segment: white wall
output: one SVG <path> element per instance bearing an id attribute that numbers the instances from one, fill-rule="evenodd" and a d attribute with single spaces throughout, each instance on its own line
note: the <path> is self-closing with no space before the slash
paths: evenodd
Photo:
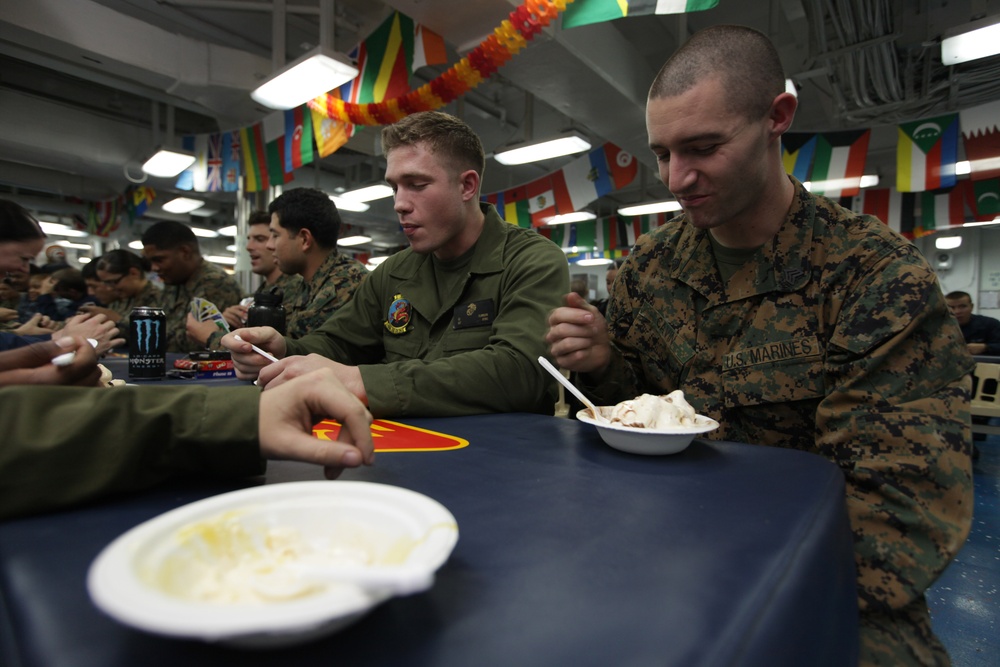
<path id="1" fill-rule="evenodd" d="M 937 272 L 944 293 L 958 290 L 968 292 L 972 297 L 976 313 L 1000 319 L 1000 225 L 963 228 L 939 232 L 916 240 L 915 244 L 928 259 Z M 958 249 L 942 251 L 935 249 L 935 238 L 958 236 L 962 238 L 962 244 Z M 950 268 L 943 265 L 948 263 L 942 255 L 950 256 Z"/>

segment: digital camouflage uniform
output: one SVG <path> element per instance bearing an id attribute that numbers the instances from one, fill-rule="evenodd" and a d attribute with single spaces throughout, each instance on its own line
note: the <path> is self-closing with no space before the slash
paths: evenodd
<path id="1" fill-rule="evenodd" d="M 613 358 L 606 374 L 581 378 L 600 403 L 609 404 L 647 392 L 663 394 L 680 387 L 696 410 L 717 420 L 721 426 L 710 438 L 814 451 L 837 464 L 846 476 L 848 510 L 854 534 L 861 622 L 861 665 L 946 665 L 949 657 L 931 630 L 924 593 L 961 547 L 970 527 L 973 506 L 969 419 L 970 372 L 973 366 L 955 320 L 950 316 L 934 273 L 915 247 L 875 218 L 853 214 L 825 198 L 811 196 L 796 180 L 794 202 L 779 233 L 722 285 L 706 232 L 684 224 L 684 216 L 640 238 L 617 277 L 607 315 Z"/>
<path id="2" fill-rule="evenodd" d="M 285 300 L 293 291 L 297 290 L 303 279 L 297 274 L 291 275 L 280 272 L 278 277 L 272 285 L 268 285 L 266 281 L 262 282 L 255 291 L 254 294 L 265 292 L 271 292 L 276 289 L 280 289 L 283 295 L 283 304 L 287 302 Z"/>
<path id="3" fill-rule="evenodd" d="M 298 341 L 286 339 L 287 355 L 317 353 L 342 363 L 359 366 L 371 412 L 375 417 L 444 416 L 507 412 L 536 412 L 552 414 L 557 395 L 554 381 L 537 362 L 537 356 L 548 354 L 544 338 L 549 312 L 560 305 L 568 289 L 568 265 L 562 250 L 538 233 L 503 222 L 491 205 L 484 204 L 485 226 L 473 250 L 453 262 L 438 262 L 432 255 L 414 253 L 410 248 L 395 254 L 368 275 L 348 304 L 334 313 L 323 325 Z"/>
<path id="4" fill-rule="evenodd" d="M 213 303 L 221 313 L 228 307 L 238 304 L 242 297 L 242 292 L 235 280 L 219 267 L 204 260 L 201 265 L 183 285 L 166 285 L 163 291 L 163 306 L 166 316 L 168 339 L 167 352 L 187 352 L 205 349 L 205 346 L 193 341 L 186 334 L 186 320 L 192 299 L 200 297 Z"/>
<path id="5" fill-rule="evenodd" d="M 326 321 L 332 313 L 349 301 L 357 288 L 369 273 L 362 263 L 336 251 L 331 252 L 317 270 L 310 282 L 300 281 L 297 290 L 286 292 L 283 302 L 286 313 L 286 333 L 290 338 L 297 339 L 316 329 Z"/>
<path id="6" fill-rule="evenodd" d="M 132 297 L 114 300 L 107 307 L 116 312 L 120 317 L 117 326 L 119 330 L 119 336 L 123 338 L 128 342 L 130 321 L 130 316 L 132 309 L 139 306 L 162 307 L 163 297 L 163 291 L 148 280 L 146 285 L 140 293 Z"/>

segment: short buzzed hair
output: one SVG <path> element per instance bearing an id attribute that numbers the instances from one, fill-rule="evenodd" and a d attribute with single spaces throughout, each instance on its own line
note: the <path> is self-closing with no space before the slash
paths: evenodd
<path id="1" fill-rule="evenodd" d="M 442 112 L 429 111 L 412 114 L 393 124 L 383 128 L 381 138 L 383 151 L 387 155 L 393 150 L 402 146 L 410 146 L 423 143 L 433 152 L 448 157 L 458 171 L 475 170 L 482 180 L 485 167 L 485 152 L 480 139 L 470 126 L 458 118 Z"/>
<path id="2" fill-rule="evenodd" d="M 148 228 L 141 237 L 141 242 L 144 246 L 151 245 L 161 249 L 171 250 L 186 244 L 192 246 L 195 252 L 200 252 L 199 244 L 196 236 L 189 226 L 177 221 L 161 221 Z"/>
<path id="3" fill-rule="evenodd" d="M 765 115 L 774 99 L 785 90 L 785 76 L 777 51 L 768 37 L 759 31 L 745 26 L 733 25 L 717 25 L 697 32 L 668 59 L 655 78 L 648 95 L 649 99 L 672 97 L 682 94 L 697 84 L 717 77 L 721 79 L 726 89 L 729 110 L 756 119 Z"/>

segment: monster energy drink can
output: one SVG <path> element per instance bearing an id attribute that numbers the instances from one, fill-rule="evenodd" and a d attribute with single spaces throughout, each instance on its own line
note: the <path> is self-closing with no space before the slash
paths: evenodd
<path id="1" fill-rule="evenodd" d="M 163 309 L 144 306 L 138 306 L 131 311 L 129 329 L 129 356 L 128 360 L 129 376 L 133 378 L 164 378 L 166 371 L 166 318 Z"/>

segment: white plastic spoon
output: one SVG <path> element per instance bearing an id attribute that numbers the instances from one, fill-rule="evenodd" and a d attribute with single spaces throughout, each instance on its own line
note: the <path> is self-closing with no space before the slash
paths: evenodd
<path id="1" fill-rule="evenodd" d="M 606 423 L 610 421 L 602 415 L 599 409 L 558 370 L 546 359 L 541 356 L 538 359 L 539 363 L 562 385 L 568 390 L 586 406 L 590 409 L 595 418 L 599 421 Z"/>

